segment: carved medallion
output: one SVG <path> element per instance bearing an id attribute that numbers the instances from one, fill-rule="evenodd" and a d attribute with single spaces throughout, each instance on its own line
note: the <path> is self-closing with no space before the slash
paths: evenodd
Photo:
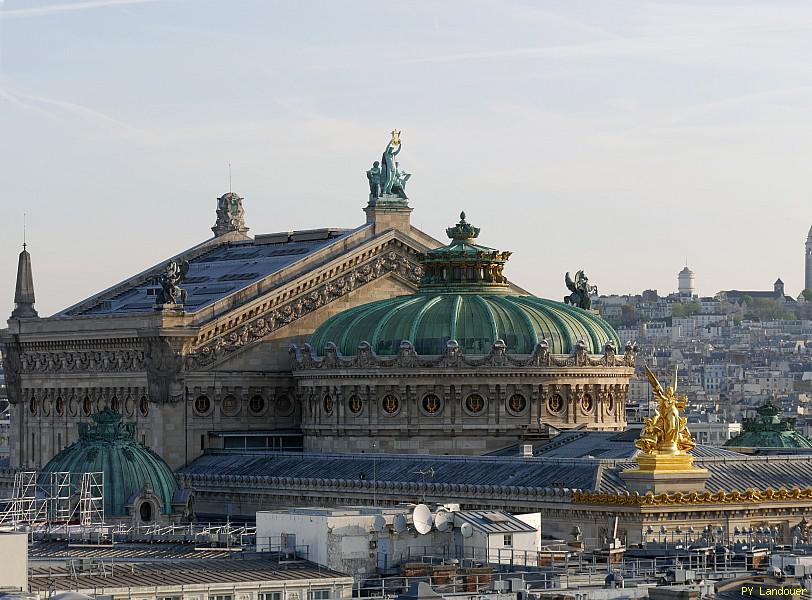
<path id="1" fill-rule="evenodd" d="M 591 413 L 594 408 L 594 400 L 591 394 L 585 393 L 582 397 L 580 401 L 581 410 L 585 413 Z"/>
<path id="2" fill-rule="evenodd" d="M 523 414 L 526 410 L 528 406 L 528 403 L 525 397 L 522 394 L 516 393 L 509 397 L 507 403 L 508 411 L 512 414 L 516 416 Z"/>
<path id="3" fill-rule="evenodd" d="M 142 396 L 139 402 L 139 410 L 142 416 L 147 416 L 149 412 L 149 401 L 146 396 Z"/>
<path id="4" fill-rule="evenodd" d="M 442 411 L 443 403 L 440 397 L 435 394 L 428 394 L 421 400 L 421 407 L 424 413 L 431 416 L 437 415 Z"/>
<path id="5" fill-rule="evenodd" d="M 357 394 L 353 394 L 350 398 L 348 402 L 348 406 L 351 413 L 355 415 L 360 415 L 363 409 L 363 400 Z"/>
<path id="6" fill-rule="evenodd" d="M 291 399 L 288 395 L 281 395 L 276 399 L 275 403 L 275 407 L 277 416 L 288 416 L 292 413 L 294 408 L 293 403 Z"/>
<path id="7" fill-rule="evenodd" d="M 197 414 L 201 416 L 204 416 L 209 413 L 211 406 L 211 402 L 207 395 L 200 395 L 195 399 L 194 404 L 194 409 Z"/>
<path id="8" fill-rule="evenodd" d="M 481 416 L 485 411 L 486 401 L 482 395 L 477 393 L 472 393 L 465 399 L 464 406 L 467 412 L 473 416 Z"/>
<path id="9" fill-rule="evenodd" d="M 395 395 L 391 394 L 387 394 L 382 401 L 382 407 L 385 413 L 390 416 L 393 416 L 399 412 L 400 406 L 400 401 Z"/>
<path id="10" fill-rule="evenodd" d="M 84 414 L 86 416 L 91 414 L 92 410 L 92 402 L 89 396 L 85 396 L 82 402 L 82 410 Z"/>
<path id="11" fill-rule="evenodd" d="M 224 415 L 229 416 L 235 416 L 239 412 L 240 404 L 238 400 L 235 396 L 229 394 L 223 398 L 222 403 L 222 411 Z"/>
<path id="12" fill-rule="evenodd" d="M 32 397 L 29 402 L 29 410 L 32 416 L 37 414 L 38 406 L 38 402 L 36 397 Z"/>
<path id="13" fill-rule="evenodd" d="M 555 414 L 559 413 L 563 410 L 564 406 L 564 401 L 561 395 L 556 393 L 550 396 L 547 400 L 547 409 L 549 413 Z"/>
<path id="14" fill-rule="evenodd" d="M 329 416 L 333 414 L 334 406 L 334 401 L 331 395 L 327 393 L 323 400 L 323 407 L 325 414 Z"/>
<path id="15" fill-rule="evenodd" d="M 58 397 L 55 402 L 55 411 L 58 416 L 63 416 L 64 414 L 64 401 L 62 397 Z"/>
<path id="16" fill-rule="evenodd" d="M 115 412 L 120 412 L 120 402 L 116 396 L 113 396 L 110 402 L 110 408 Z"/>
<path id="17" fill-rule="evenodd" d="M 249 402 L 248 406 L 251 413 L 255 415 L 259 415 L 263 413 L 266 407 L 266 403 L 264 397 L 258 394 L 252 396 Z"/>

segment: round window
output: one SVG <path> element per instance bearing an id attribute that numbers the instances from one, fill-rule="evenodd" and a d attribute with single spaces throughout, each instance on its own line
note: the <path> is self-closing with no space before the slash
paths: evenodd
<path id="1" fill-rule="evenodd" d="M 481 394 L 473 393 L 466 398 L 464 404 L 466 411 L 470 414 L 476 416 L 482 415 L 485 411 L 486 404 L 485 399 Z"/>
<path id="2" fill-rule="evenodd" d="M 140 506 L 139 510 L 139 514 L 141 521 L 147 523 L 153 521 L 153 508 L 151 502 L 145 501 Z"/>
<path id="3" fill-rule="evenodd" d="M 334 401 L 331 395 L 327 394 L 323 400 L 323 408 L 326 415 L 332 415 L 334 407 Z"/>
<path id="4" fill-rule="evenodd" d="M 508 411 L 513 414 L 518 415 L 524 413 L 527 408 L 528 404 L 526 398 L 521 394 L 517 393 L 512 395 L 508 399 L 507 403 Z"/>
<path id="5" fill-rule="evenodd" d="M 196 412 L 202 415 L 208 413 L 211 407 L 211 402 L 209 398 L 205 395 L 200 395 L 195 399 L 194 406 Z"/>
<path id="6" fill-rule="evenodd" d="M 428 394 L 421 400 L 421 407 L 426 415 L 438 415 L 442 410 L 443 407 L 441 398 L 435 394 Z"/>
<path id="7" fill-rule="evenodd" d="M 392 394 L 388 394 L 383 397 L 382 403 L 382 407 L 385 413 L 391 416 L 397 414 L 399 410 L 400 406 L 399 398 Z"/>
<path id="8" fill-rule="evenodd" d="M 29 408 L 30 412 L 33 416 L 37 414 L 38 406 L 38 402 L 37 398 L 33 397 L 32 397 L 29 402 Z"/>
<path id="9" fill-rule="evenodd" d="M 115 412 L 119 412 L 120 408 L 120 403 L 117 397 L 114 396 L 111 400 L 110 405 L 111 410 Z"/>
<path id="10" fill-rule="evenodd" d="M 609 393 L 606 398 L 606 403 L 607 411 L 611 413 L 612 412 L 614 411 L 614 397 L 612 393 Z"/>
<path id="11" fill-rule="evenodd" d="M 64 413 L 64 400 L 60 397 L 58 397 L 55 402 L 55 410 L 57 415 L 62 416 Z"/>
<path id="12" fill-rule="evenodd" d="M 553 413 L 559 413 L 563 410 L 564 406 L 564 401 L 561 395 L 556 393 L 550 396 L 547 400 L 547 406 L 548 412 Z"/>
<path id="13" fill-rule="evenodd" d="M 91 399 L 87 396 L 85 396 L 82 402 L 82 410 L 85 415 L 90 415 L 92 411 L 92 403 Z"/>
<path id="14" fill-rule="evenodd" d="M 142 396 L 139 402 L 139 410 L 142 416 L 147 416 L 149 412 L 149 401 L 146 396 Z"/>
<path id="15" fill-rule="evenodd" d="M 363 401 L 359 395 L 354 394 L 349 398 L 348 405 L 349 409 L 352 414 L 357 415 L 361 413 L 363 409 Z"/>
<path id="16" fill-rule="evenodd" d="M 249 410 L 254 414 L 259 414 L 263 412 L 265 408 L 265 400 L 263 396 L 259 395 L 253 395 L 249 401 Z"/>

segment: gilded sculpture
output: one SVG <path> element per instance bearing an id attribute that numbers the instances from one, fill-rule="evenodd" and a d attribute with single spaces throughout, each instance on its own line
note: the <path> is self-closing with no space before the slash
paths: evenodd
<path id="1" fill-rule="evenodd" d="M 672 384 L 666 388 L 662 386 L 652 371 L 646 366 L 646 374 L 658 403 L 658 409 L 654 417 L 645 417 L 642 431 L 639 437 L 635 442 L 635 446 L 644 453 L 650 455 L 658 454 L 673 455 L 685 454 L 695 447 L 695 443 L 687 427 L 687 418 L 680 415 L 680 411 L 684 410 L 688 397 L 678 395 L 676 391 L 677 385 L 677 374 L 676 369 Z"/>

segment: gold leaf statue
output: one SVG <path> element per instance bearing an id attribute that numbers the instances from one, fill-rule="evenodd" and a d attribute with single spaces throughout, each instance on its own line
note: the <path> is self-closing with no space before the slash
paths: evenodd
<path id="1" fill-rule="evenodd" d="M 676 395 L 677 375 L 676 369 L 672 385 L 664 389 L 652 371 L 646 366 L 646 375 L 653 389 L 655 397 L 658 402 L 658 410 L 654 417 L 644 417 L 644 424 L 641 434 L 635 442 L 635 446 L 647 455 L 677 455 L 684 454 L 693 449 L 696 444 L 687 427 L 687 418 L 680 416 L 680 411 L 684 410 L 688 397 Z"/>

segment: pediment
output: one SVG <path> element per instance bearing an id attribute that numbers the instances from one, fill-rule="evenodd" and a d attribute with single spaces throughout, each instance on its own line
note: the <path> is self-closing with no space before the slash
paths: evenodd
<path id="1" fill-rule="evenodd" d="M 393 231 L 327 263 L 249 302 L 238 306 L 202 328 L 185 360 L 187 370 L 206 370 L 216 367 L 264 340 L 281 338 L 300 341 L 302 336 L 310 333 L 328 316 L 343 308 L 377 299 L 376 288 L 387 294 L 416 292 L 423 271 L 419 264 L 419 254 L 423 249 L 403 235 Z"/>

